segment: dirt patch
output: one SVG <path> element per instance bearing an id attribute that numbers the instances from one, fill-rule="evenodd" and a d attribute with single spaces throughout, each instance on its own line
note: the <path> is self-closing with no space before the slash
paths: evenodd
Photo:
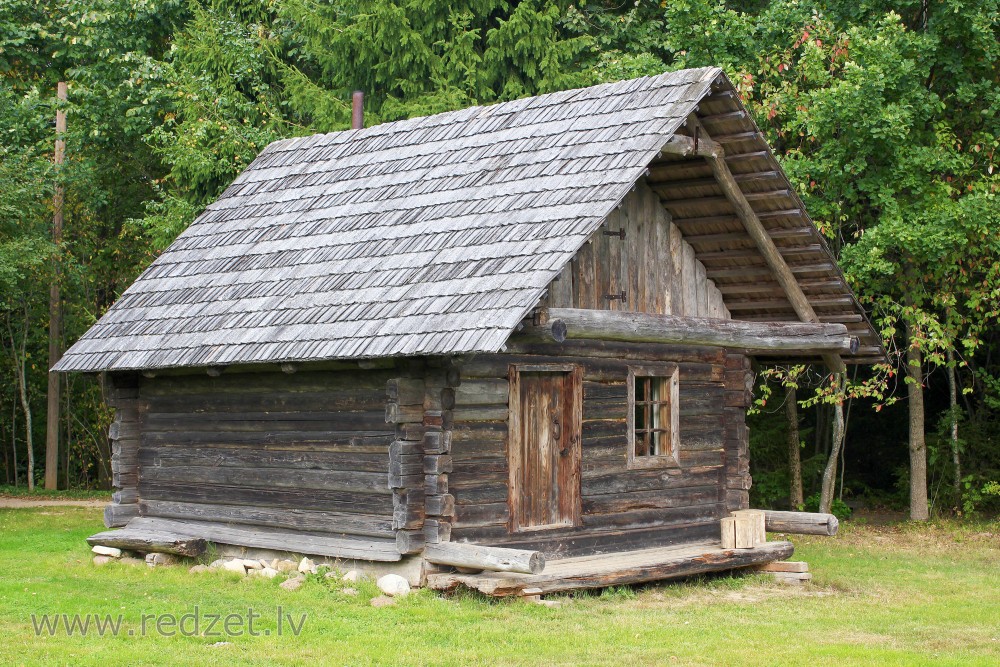
<path id="1" fill-rule="evenodd" d="M 100 508 L 108 504 L 109 500 L 82 500 L 60 499 L 36 499 L 14 498 L 6 498 L 0 497 L 0 509 L 12 509 L 27 508 L 67 506 Z"/>

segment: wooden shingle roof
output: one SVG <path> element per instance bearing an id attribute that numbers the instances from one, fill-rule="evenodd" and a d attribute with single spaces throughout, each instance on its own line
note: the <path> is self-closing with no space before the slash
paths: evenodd
<path id="1" fill-rule="evenodd" d="M 353 130 L 276 142 L 267 147 L 214 204 L 210 205 L 62 358 L 55 371 L 98 371 L 498 351 L 550 282 L 656 158 L 660 149 L 716 85 L 732 88 L 718 68 L 703 68 L 562 92 Z"/>

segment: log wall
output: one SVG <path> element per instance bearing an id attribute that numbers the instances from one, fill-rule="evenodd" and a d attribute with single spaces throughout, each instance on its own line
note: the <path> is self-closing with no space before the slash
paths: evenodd
<path id="1" fill-rule="evenodd" d="M 452 468 L 447 484 L 456 504 L 451 540 L 543 550 L 550 557 L 650 547 L 718 537 L 718 519 L 732 509 L 745 507 L 745 489 L 750 487 L 745 462 L 747 432 L 744 421 L 745 404 L 745 358 L 719 349 L 640 344 L 618 344 L 589 341 L 568 341 L 562 344 L 519 343 L 516 338 L 511 341 L 506 354 L 480 355 L 463 364 L 461 385 L 456 389 L 451 438 Z M 508 371 L 511 364 L 574 363 L 583 367 L 582 516 L 580 526 L 511 534 L 508 486 Z M 626 463 L 627 376 L 629 364 L 651 367 L 672 362 L 678 364 L 680 385 L 679 467 L 628 469 Z"/>
<path id="2" fill-rule="evenodd" d="M 108 433 L 112 454 L 111 462 L 112 484 L 115 489 L 111 503 L 105 508 L 104 520 L 107 527 L 120 527 L 139 514 L 137 487 L 138 483 L 139 421 L 139 378 L 137 374 L 120 373 L 105 376 L 103 388 L 106 402 L 114 409 L 114 417 Z"/>
<path id="3" fill-rule="evenodd" d="M 215 522 L 327 534 L 393 539 L 394 496 L 388 481 L 390 444 L 396 439 L 396 425 L 387 422 L 386 397 L 388 383 L 398 370 L 375 370 L 223 373 L 219 378 L 201 374 L 141 378 L 137 404 L 140 433 L 138 455 L 138 506 L 142 516 Z"/>
<path id="4" fill-rule="evenodd" d="M 634 189 L 583 246 L 572 261 L 550 285 L 546 296 L 539 305 L 543 307 L 601 309 L 727 319 L 731 318 L 720 291 L 707 276 L 705 266 L 696 258 L 693 248 L 684 240 L 678 227 L 672 222 L 659 197 L 640 179 Z M 609 298 L 623 293 L 625 298 Z"/>

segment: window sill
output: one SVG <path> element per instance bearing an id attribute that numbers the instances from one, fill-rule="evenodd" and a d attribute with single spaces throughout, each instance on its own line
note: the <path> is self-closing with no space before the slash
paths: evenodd
<path id="1" fill-rule="evenodd" d="M 680 468 L 679 461 L 675 455 L 662 455 L 660 456 L 651 456 L 631 458 L 627 461 L 627 469 L 633 469 Z"/>

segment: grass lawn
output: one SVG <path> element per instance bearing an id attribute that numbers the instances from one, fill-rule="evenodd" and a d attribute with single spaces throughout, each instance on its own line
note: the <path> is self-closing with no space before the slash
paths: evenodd
<path id="1" fill-rule="evenodd" d="M 13 498 L 29 500 L 104 500 L 110 502 L 111 491 L 105 490 L 73 489 L 69 490 L 46 490 L 38 486 L 33 492 L 28 492 L 25 486 L 0 485 L 0 499 L 7 498 Z"/>
<path id="2" fill-rule="evenodd" d="M 422 590 L 393 607 L 373 608 L 368 602 L 378 591 L 365 581 L 354 598 L 341 592 L 340 585 L 315 577 L 294 593 L 278 589 L 279 580 L 244 579 L 218 572 L 191 575 L 183 568 L 151 568 L 123 565 L 93 566 L 84 538 L 102 528 L 99 510 L 74 506 L 0 510 L 0 664 L 303 664 L 569 664 L 649 665 L 654 664 L 921 664 L 1000 665 L 1000 524 L 868 527 L 846 524 L 838 538 L 798 538 L 796 558 L 808 561 L 816 579 L 808 588 L 790 590 L 760 576 L 718 577 L 570 597 L 558 609 L 466 594 L 447 599 Z M 141 614 L 187 614 L 197 606 L 200 614 L 246 614 L 248 606 L 262 616 L 253 626 L 260 636 L 139 636 Z M 124 614 L 120 636 L 67 636 L 62 627 L 56 636 L 35 637 L 31 614 Z M 275 614 L 278 606 L 297 623 L 307 614 L 300 634 L 276 636 Z"/>

